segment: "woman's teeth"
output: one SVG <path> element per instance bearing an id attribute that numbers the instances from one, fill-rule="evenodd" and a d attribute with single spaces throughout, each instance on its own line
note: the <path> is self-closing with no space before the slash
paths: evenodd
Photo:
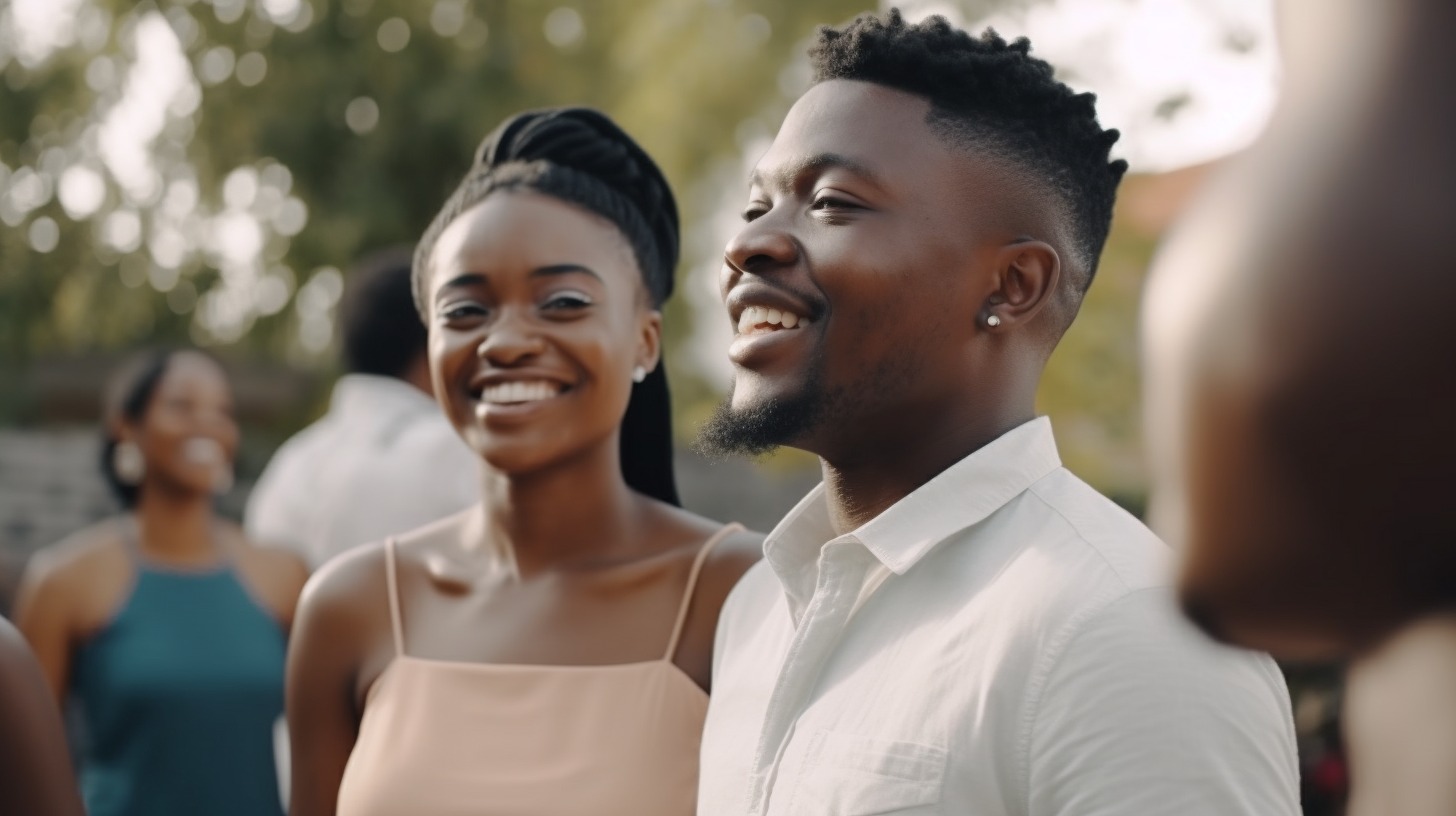
<path id="1" fill-rule="evenodd" d="M 560 391 L 559 385 L 546 381 L 515 381 L 488 386 L 482 391 L 481 401 L 492 403 L 521 403 L 549 399 L 557 395 Z"/>
<path id="2" fill-rule="evenodd" d="M 223 446 L 214 439 L 202 437 L 187 438 L 182 444 L 181 449 L 182 458 L 189 463 L 201 465 L 219 465 L 225 463 L 227 457 Z"/>
<path id="3" fill-rule="evenodd" d="M 750 306 L 745 308 L 741 314 L 738 323 L 738 332 L 743 335 L 756 327 L 765 326 L 767 331 L 782 329 L 791 329 L 809 324 L 811 321 L 794 313 L 772 308 L 757 306 Z"/>

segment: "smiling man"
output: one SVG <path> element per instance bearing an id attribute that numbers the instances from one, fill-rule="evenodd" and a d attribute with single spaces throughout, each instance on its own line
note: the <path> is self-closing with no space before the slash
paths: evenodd
<path id="1" fill-rule="evenodd" d="M 817 83 L 796 103 L 754 174 L 744 226 L 726 249 L 721 288 L 738 333 L 729 351 L 736 368 L 734 392 L 702 434 L 705 448 L 751 454 L 788 444 L 820 455 L 825 479 L 767 538 L 764 560 L 737 586 L 720 619 L 712 700 L 703 745 L 699 816 L 900 813 L 1053 816 L 1292 816 L 1298 812 L 1297 771 L 1287 693 L 1269 658 L 1210 644 L 1180 621 L 1167 589 L 1170 551 L 1142 525 L 1061 467 L 1048 420 L 1035 416 L 1034 396 L 1046 359 L 1071 323 L 1094 274 L 1125 163 L 1107 159 L 1116 134 L 1097 125 L 1092 96 L 1072 94 L 1022 42 L 970 37 L 939 18 L 909 26 L 893 11 L 886 18 L 862 17 L 839 31 L 824 29 L 811 52 Z"/>

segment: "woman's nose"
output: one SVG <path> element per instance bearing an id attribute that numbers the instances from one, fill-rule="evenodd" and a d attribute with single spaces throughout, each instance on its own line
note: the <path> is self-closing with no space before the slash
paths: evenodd
<path id="1" fill-rule="evenodd" d="M 518 365 L 543 353 L 546 347 L 545 340 L 524 317 L 506 309 L 492 324 L 487 335 L 477 348 L 478 356 L 496 366 L 507 367 Z"/>

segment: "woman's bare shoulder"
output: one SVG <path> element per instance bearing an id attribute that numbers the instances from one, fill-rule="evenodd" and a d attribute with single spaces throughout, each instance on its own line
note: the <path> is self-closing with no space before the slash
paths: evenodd
<path id="1" fill-rule="evenodd" d="M 84 582 L 96 575 L 113 574 L 117 567 L 128 560 L 122 529 L 123 517 L 118 516 L 106 519 L 82 529 L 36 552 L 27 564 L 25 582 L 33 586 L 67 584 L 79 581 Z"/>
<path id="2" fill-rule="evenodd" d="M 723 594 L 755 563 L 762 558 L 764 535 L 754 531 L 739 529 L 728 533 L 717 542 L 704 561 L 700 582 L 705 584 L 704 589 L 711 589 L 713 585 L 726 585 Z M 680 508 L 670 508 L 675 521 L 690 533 L 693 543 L 692 550 L 695 554 L 708 540 L 723 533 L 727 525 Z"/>

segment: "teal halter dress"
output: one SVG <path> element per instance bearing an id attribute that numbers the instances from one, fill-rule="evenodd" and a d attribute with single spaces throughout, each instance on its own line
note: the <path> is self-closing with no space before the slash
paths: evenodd
<path id="1" fill-rule="evenodd" d="M 273 724 L 282 715 L 286 636 L 279 623 L 255 601 L 225 557 L 216 568 L 186 571 L 148 563 L 131 541 L 137 579 L 131 595 L 112 622 L 77 650 L 71 687 L 81 716 L 80 782 L 88 816 L 282 816 L 273 749 Z"/>

